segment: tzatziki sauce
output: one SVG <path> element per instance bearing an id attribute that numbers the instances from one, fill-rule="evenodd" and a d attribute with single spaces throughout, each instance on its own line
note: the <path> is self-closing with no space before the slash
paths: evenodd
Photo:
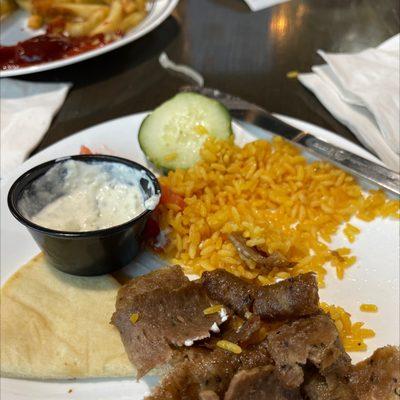
<path id="1" fill-rule="evenodd" d="M 40 226 L 59 231 L 76 232 L 94 231 L 108 228 L 122 224 L 136 217 L 148 209 L 153 209 L 158 205 L 159 195 L 155 193 L 154 186 L 145 171 L 132 168 L 122 163 L 112 162 L 85 162 L 73 160 L 69 160 L 64 162 L 58 163 L 32 184 L 30 190 L 21 197 L 19 207 L 28 219 Z M 143 181 L 147 188 L 153 188 L 151 195 L 144 192 Z"/>

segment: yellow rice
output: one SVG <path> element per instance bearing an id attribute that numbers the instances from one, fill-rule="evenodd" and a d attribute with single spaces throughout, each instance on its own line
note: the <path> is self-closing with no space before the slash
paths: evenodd
<path id="1" fill-rule="evenodd" d="M 213 305 L 215 306 L 211 306 L 203 310 L 204 315 L 208 315 L 216 313 L 219 313 L 223 308 L 223 306 L 221 305 Z"/>
<path id="2" fill-rule="evenodd" d="M 378 307 L 376 305 L 372 304 L 361 304 L 360 307 L 360 311 L 365 312 L 376 312 L 378 311 Z"/>
<path id="3" fill-rule="evenodd" d="M 202 272 L 222 268 L 238 276 L 250 279 L 257 279 L 262 284 L 273 284 L 278 278 L 283 279 L 313 270 L 317 274 L 319 285 L 324 287 L 324 279 L 329 265 L 335 268 L 338 279 L 343 279 L 346 269 L 356 262 L 356 258 L 347 247 L 332 249 L 329 245 L 333 237 L 344 225 L 344 233 L 352 243 L 360 229 L 347 222 L 354 216 L 365 221 L 370 221 L 377 217 L 399 217 L 399 201 L 388 200 L 383 192 L 374 190 L 365 195 L 353 177 L 328 163 L 319 161 L 309 163 L 297 148 L 280 138 L 275 138 L 273 142 L 255 141 L 240 148 L 231 141 L 207 140 L 201 152 L 201 161 L 187 170 L 170 171 L 168 176 L 160 178 L 161 183 L 183 198 L 186 206 L 182 209 L 178 204 L 163 204 L 160 208 L 160 224 L 163 229 L 169 228 L 168 237 L 169 241 L 164 254 L 173 262 L 185 266 L 187 272 L 201 275 Z M 294 268 L 282 270 L 274 269 L 267 273 L 260 269 L 246 267 L 226 235 L 232 232 L 240 232 L 247 240 L 247 244 L 269 253 L 278 251 L 297 264 Z"/>
<path id="4" fill-rule="evenodd" d="M 363 328 L 364 323 L 360 322 L 352 323 L 350 314 L 345 311 L 342 307 L 321 303 L 320 306 L 325 312 L 329 313 L 335 324 L 339 332 L 340 338 L 346 351 L 363 351 L 367 349 L 367 347 L 364 340 L 375 336 L 375 332 L 370 329 Z"/>
<path id="5" fill-rule="evenodd" d="M 135 313 L 133 313 L 132 315 L 131 313 L 130 320 L 133 325 L 137 322 L 139 318 L 139 314 Z"/>
<path id="6" fill-rule="evenodd" d="M 240 354 L 242 351 L 241 347 L 236 344 L 226 340 L 220 340 L 215 344 L 220 348 L 229 351 L 236 354 Z"/>

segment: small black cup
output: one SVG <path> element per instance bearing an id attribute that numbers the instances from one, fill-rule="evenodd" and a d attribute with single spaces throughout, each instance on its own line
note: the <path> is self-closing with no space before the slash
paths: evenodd
<path id="1" fill-rule="evenodd" d="M 37 225 L 24 216 L 19 206 L 20 201 L 24 193 L 29 193 L 32 183 L 44 174 L 57 163 L 61 163 L 71 160 L 93 163 L 103 162 L 110 163 L 121 163 L 131 168 L 142 171 L 147 175 L 148 180 L 144 179 L 140 180 L 140 184 L 145 201 L 152 196 L 161 194 L 160 186 L 155 176 L 146 168 L 141 165 L 129 160 L 117 157 L 105 155 L 80 155 L 61 158 L 38 165 L 20 176 L 12 186 L 8 194 L 8 205 L 11 212 L 16 219 L 26 227 L 51 264 L 56 268 L 63 272 L 75 275 L 90 276 L 106 274 L 121 268 L 128 264 L 139 251 L 142 238 L 142 233 L 147 220 L 153 210 L 146 210 L 136 217 L 125 223 L 105 229 L 83 232 L 72 232 L 53 230 Z"/>

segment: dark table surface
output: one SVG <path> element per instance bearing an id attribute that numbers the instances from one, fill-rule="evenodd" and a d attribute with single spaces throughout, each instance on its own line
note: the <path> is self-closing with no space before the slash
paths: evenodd
<path id="1" fill-rule="evenodd" d="M 64 68 L 28 76 L 22 79 L 45 81 L 72 81 L 74 86 L 43 140 L 35 151 L 40 150 L 59 140 L 80 130 L 110 119 L 151 109 L 170 97 L 186 82 L 181 77 L 172 75 L 161 67 L 158 61 L 160 53 L 165 51 L 172 60 L 192 66 L 204 76 L 206 85 L 238 95 L 258 104 L 273 112 L 284 114 L 316 124 L 333 131 L 355 142 L 356 138 L 326 111 L 316 98 L 295 79 L 288 79 L 286 75 L 290 70 L 309 71 L 311 66 L 323 62 L 316 53 L 319 48 L 333 52 L 357 51 L 370 46 L 375 46 L 399 31 L 399 0 L 294 0 L 257 12 L 251 12 L 243 0 L 181 0 L 173 15 L 151 33 L 137 41 L 107 54 Z"/>

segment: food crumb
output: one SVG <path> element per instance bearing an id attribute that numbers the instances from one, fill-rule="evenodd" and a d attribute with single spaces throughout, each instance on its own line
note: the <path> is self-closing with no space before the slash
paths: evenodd
<path id="1" fill-rule="evenodd" d="M 286 77 L 290 79 L 294 79 L 298 77 L 299 73 L 297 70 L 295 70 L 287 72 Z"/>
<path id="2" fill-rule="evenodd" d="M 73 389 L 69 389 L 68 392 L 68 393 L 72 393 L 73 391 Z"/>

